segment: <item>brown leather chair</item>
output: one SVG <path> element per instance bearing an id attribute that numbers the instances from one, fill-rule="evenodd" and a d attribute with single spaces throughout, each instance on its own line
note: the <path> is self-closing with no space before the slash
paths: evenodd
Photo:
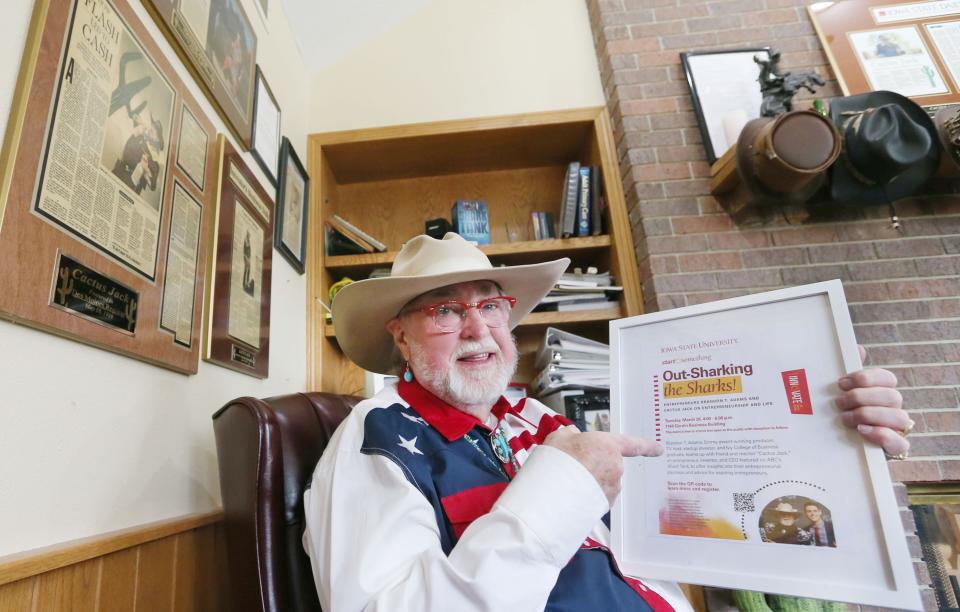
<path id="1" fill-rule="evenodd" d="M 361 398 L 323 393 L 299 393 L 263 399 L 244 397 L 231 401 L 213 415 L 229 560 L 228 609 L 270 612 L 303 612 L 320 610 L 310 565 L 301 543 L 304 526 L 303 493 L 315 466 L 337 426 Z"/>

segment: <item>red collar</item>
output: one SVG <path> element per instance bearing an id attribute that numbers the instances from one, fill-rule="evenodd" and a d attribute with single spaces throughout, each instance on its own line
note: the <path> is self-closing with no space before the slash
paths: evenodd
<path id="1" fill-rule="evenodd" d="M 437 397 L 420 385 L 418 381 L 407 382 L 401 379 L 398 385 L 398 393 L 419 415 L 451 442 L 462 437 L 474 427 L 479 426 L 490 431 L 488 426 L 475 417 L 454 407 Z M 508 402 L 502 395 L 493 406 L 492 411 L 499 421 L 509 411 L 514 411 Z"/>

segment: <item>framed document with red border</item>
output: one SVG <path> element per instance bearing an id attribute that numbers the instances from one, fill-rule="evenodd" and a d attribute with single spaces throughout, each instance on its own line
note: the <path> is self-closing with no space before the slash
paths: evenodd
<path id="1" fill-rule="evenodd" d="M 611 321 L 611 431 L 659 440 L 666 451 L 657 458 L 626 459 L 622 490 L 612 512 L 612 544 L 624 573 L 649 578 L 920 611 L 922 605 L 898 507 L 882 450 L 842 424 L 834 400 L 840 393 L 837 380 L 862 366 L 841 282 L 835 280 Z"/>
<path id="2" fill-rule="evenodd" d="M 924 107 L 960 103 L 960 3 L 940 0 L 905 1 L 901 0 L 845 0 L 841 2 L 815 2 L 808 7 L 809 14 L 844 95 L 852 95 L 881 90 L 893 91 L 910 98 Z"/>
<path id="3" fill-rule="evenodd" d="M 269 337 L 273 239 L 274 203 L 234 148 L 221 133 L 218 140 L 220 153 L 217 212 L 213 226 L 212 251 L 210 258 L 210 281 L 207 288 L 206 315 L 204 320 L 203 355 L 206 360 L 255 377 L 267 378 L 269 368 Z"/>

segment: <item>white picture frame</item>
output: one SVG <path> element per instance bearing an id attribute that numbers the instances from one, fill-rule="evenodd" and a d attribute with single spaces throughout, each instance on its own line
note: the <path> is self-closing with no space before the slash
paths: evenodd
<path id="1" fill-rule="evenodd" d="M 923 609 L 883 451 L 841 424 L 833 399 L 840 393 L 835 381 L 862 366 L 841 282 L 836 280 L 611 321 L 611 431 L 659 439 L 666 449 L 662 457 L 626 460 L 622 492 L 612 510 L 612 545 L 624 573 L 647 578 L 914 610 Z M 803 515 L 815 505 L 829 517 L 831 542 Z"/>
<path id="2" fill-rule="evenodd" d="M 261 68 L 257 64 L 256 69 L 254 93 L 253 125 L 251 139 L 251 152 L 272 185 L 277 186 L 282 137 L 281 132 L 281 110 L 272 91 L 264 77 Z"/>

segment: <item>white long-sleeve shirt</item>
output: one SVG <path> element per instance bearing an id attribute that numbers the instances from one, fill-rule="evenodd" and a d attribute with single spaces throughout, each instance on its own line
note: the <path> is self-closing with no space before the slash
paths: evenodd
<path id="1" fill-rule="evenodd" d="M 357 405 L 335 433 L 314 474 L 305 496 L 306 530 L 302 541 L 310 557 L 322 607 L 333 612 L 373 610 L 394 612 L 436 610 L 542 610 L 564 605 L 569 609 L 600 605 L 615 609 L 691 610 L 677 585 L 621 577 L 606 548 L 610 532 L 600 519 L 610 508 L 596 480 L 579 462 L 559 449 L 539 445 L 547 434 L 566 421 L 533 399 L 512 407 L 502 398 L 492 412 L 502 423 L 521 470 L 499 463 L 484 435 L 488 430 L 473 417 L 446 405 L 415 383 L 400 383 Z"/>

